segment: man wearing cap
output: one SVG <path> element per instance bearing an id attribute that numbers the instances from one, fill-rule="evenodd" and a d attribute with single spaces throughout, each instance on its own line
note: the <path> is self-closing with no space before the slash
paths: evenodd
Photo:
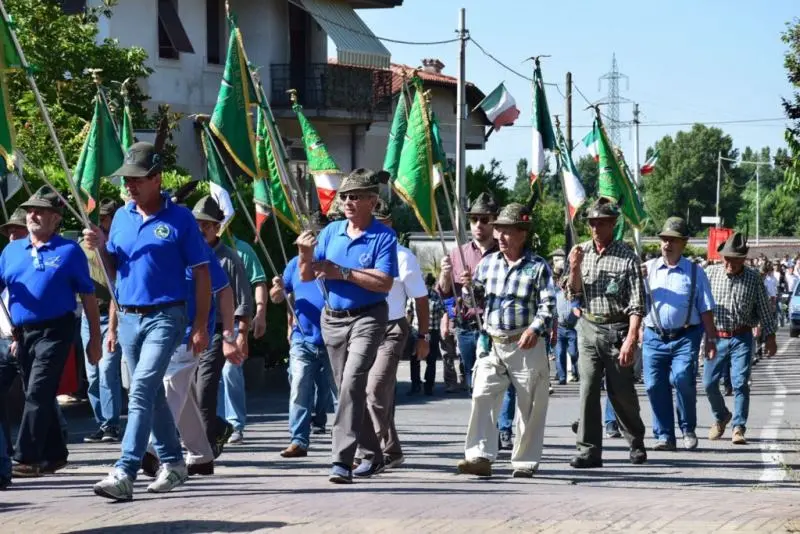
<path id="1" fill-rule="evenodd" d="M 110 291 L 106 284 L 99 256 L 96 251 L 82 244 L 89 263 L 90 274 L 95 286 L 95 294 L 99 305 L 101 333 L 104 339 L 103 356 L 96 366 L 86 363 L 86 373 L 88 384 L 87 395 L 98 427 L 96 431 L 84 438 L 85 443 L 116 442 L 120 440 L 119 424 L 122 400 L 121 381 L 121 348 L 117 342 L 110 349 L 105 342 L 109 323 L 109 308 L 111 301 Z M 102 199 L 99 204 L 99 227 L 107 237 L 115 213 L 118 207 L 114 199 Z M 81 336 L 85 352 L 90 338 L 89 323 L 87 316 L 83 312 L 81 322 Z"/>
<path id="2" fill-rule="evenodd" d="M 444 312 L 443 304 L 440 296 L 435 289 L 436 279 L 433 274 L 429 273 L 425 277 L 425 284 L 427 289 L 428 305 L 430 318 L 429 322 L 430 328 L 429 354 L 424 359 L 426 363 L 424 378 L 424 394 L 428 396 L 433 395 L 436 378 L 436 362 L 441 359 L 440 342 L 440 327 Z M 421 361 L 414 351 L 410 361 L 410 370 L 412 386 L 408 394 L 413 395 L 423 390 L 423 381 L 421 375 Z M 407 304 L 407 316 L 411 316 L 411 331 L 414 336 L 414 348 L 416 351 L 416 335 L 421 331 L 420 316 L 416 308 L 416 299 L 410 298 Z"/>
<path id="3" fill-rule="evenodd" d="M 732 421 L 733 427 L 732 444 L 743 445 L 747 443 L 745 436 L 749 407 L 751 362 L 753 341 L 753 328 L 760 325 L 765 337 L 765 350 L 769 358 L 778 351 L 775 338 L 776 319 L 770 308 L 768 295 L 758 272 L 744 265 L 749 249 L 743 233 L 735 232 L 727 241 L 719 246 L 718 250 L 724 264 L 710 266 L 707 272 L 715 305 L 713 314 L 718 337 L 716 355 L 709 353 L 704 366 L 703 383 L 715 420 L 709 431 L 709 440 L 721 439 L 727 425 Z M 719 382 L 727 365 L 731 366 L 731 377 L 734 395 L 734 414 L 728 410 L 719 388 Z"/>
<path id="4" fill-rule="evenodd" d="M 289 294 L 293 299 L 295 312 L 299 323 L 295 323 L 289 313 L 291 329 L 288 372 L 290 385 L 289 417 L 290 445 L 280 453 L 283 458 L 306 457 L 309 446 L 313 412 L 315 407 L 315 384 L 319 383 L 317 378 L 331 375 L 331 363 L 322 336 L 320 321 L 325 301 L 320 281 L 301 281 L 299 269 L 299 259 L 297 255 L 288 262 L 282 277 L 273 277 L 270 297 L 273 303 L 282 303 Z M 327 217 L 319 212 L 315 212 L 311 218 L 311 225 L 315 232 L 322 230 L 328 223 Z M 330 395 L 331 387 L 323 381 L 318 387 L 318 395 L 323 398 Z M 324 403 L 317 403 L 322 409 L 324 414 Z"/>
<path id="5" fill-rule="evenodd" d="M 219 456 L 222 447 L 230 437 L 234 430 L 231 424 L 217 416 L 218 390 L 225 362 L 224 345 L 237 347 L 246 356 L 248 352 L 247 341 L 249 326 L 254 309 L 252 290 L 241 258 L 229 247 L 222 243 L 219 235 L 225 215 L 217 202 L 209 195 L 203 197 L 197 202 L 192 211 L 202 235 L 206 242 L 213 250 L 217 259 L 228 277 L 234 297 L 236 331 L 226 330 L 220 309 L 217 314 L 215 330 L 209 348 L 200 355 L 195 385 L 204 424 L 209 442 L 215 450 L 215 456 Z"/>
<path id="6" fill-rule="evenodd" d="M 334 483 L 352 483 L 352 466 L 357 446 L 375 461 L 365 463 L 372 467 L 362 472 L 362 476 L 369 476 L 383 469 L 382 450 L 366 408 L 368 374 L 375 360 L 379 346 L 384 337 L 388 321 L 388 307 L 386 299 L 398 274 L 397 238 L 394 232 L 376 220 L 372 214 L 377 204 L 381 174 L 366 169 L 356 169 L 344 179 L 338 193 L 346 219 L 329 224 L 316 238 L 311 232 L 305 232 L 298 237 L 299 269 L 302 282 L 323 277 L 327 295 L 326 306 L 321 319 L 322 335 L 331 360 L 340 395 L 333 431 L 333 465 L 329 480 Z"/>
<path id="7" fill-rule="evenodd" d="M 76 334 L 74 318 L 77 305 L 75 294 L 79 295 L 90 325 L 90 339 L 86 355 L 92 366 L 101 358 L 101 338 L 98 308 L 85 254 L 77 244 L 57 234 L 62 219 L 63 203 L 55 191 L 44 185 L 19 207 L 26 209 L 27 238 L 14 240 L 7 245 L 0 256 L 0 290 L 8 288 L 9 300 L 8 308 L 14 328 L 15 349 L 25 394 L 25 403 L 14 457 L 13 476 L 18 477 L 37 477 L 44 471 L 52 472 L 66 466 L 68 453 L 57 414 L 56 395 L 62 373 Z"/>
<path id="8" fill-rule="evenodd" d="M 477 341 L 480 332 L 476 317 L 482 312 L 478 309 L 469 309 L 459 304 L 464 273 L 472 274 L 480 261 L 486 256 L 498 250 L 498 246 L 493 234 L 493 223 L 499 209 L 493 197 L 487 193 L 482 193 L 475 199 L 467 214 L 469 219 L 472 240 L 461 247 L 466 265 L 462 265 L 461 255 L 457 249 L 451 250 L 449 254 L 442 259 L 438 290 L 444 299 L 452 298 L 456 300 L 455 313 L 456 317 L 455 336 L 464 366 L 467 390 L 472 391 L 472 371 L 475 361 Z M 456 294 L 452 293 L 454 283 Z"/>
<path id="9" fill-rule="evenodd" d="M 361 476 L 365 473 L 371 474 L 380 463 L 387 469 L 397 467 L 405 461 L 395 423 L 395 396 L 398 365 L 404 351 L 410 331 L 409 323 L 406 317 L 406 303 L 408 299 L 414 299 L 419 319 L 419 329 L 416 334 L 415 351 L 417 359 L 424 359 L 429 354 L 430 333 L 427 291 L 416 256 L 407 247 L 397 244 L 398 272 L 387 298 L 389 309 L 385 335 L 379 346 L 376 358 L 368 374 L 367 387 L 367 412 L 382 447 L 382 456 L 374 457 L 369 450 L 356 451 L 359 465 L 353 472 L 353 476 Z M 391 209 L 384 201 L 379 200 L 373 215 L 381 223 L 392 229 Z"/>
<path id="10" fill-rule="evenodd" d="M 577 434 L 578 455 L 571 460 L 570 465 L 575 468 L 591 468 L 602 467 L 602 419 L 600 403 L 601 382 L 605 371 L 607 393 L 623 433 L 630 446 L 629 460 L 634 464 L 643 464 L 647 458 L 644 446 L 645 428 L 640 415 L 640 408 L 635 388 L 633 367 L 641 322 L 645 312 L 645 295 L 638 256 L 630 246 L 613 238 L 614 227 L 620 214 L 619 206 L 602 197 L 590 206 L 587 212 L 588 223 L 591 228 L 592 240 L 575 246 L 570 253 L 567 298 L 581 301 L 581 316 L 577 324 L 580 380 L 580 422 Z"/>
<path id="11" fill-rule="evenodd" d="M 643 351 L 644 380 L 653 415 L 653 433 L 656 439 L 655 450 L 675 451 L 676 443 L 672 393 L 674 387 L 680 428 L 683 434 L 683 444 L 688 451 L 697 448 L 696 425 L 696 389 L 697 363 L 695 358 L 699 354 L 701 339 L 706 333 L 706 351 L 712 360 L 716 351 L 716 331 L 713 314 L 714 302 L 706 273 L 682 255 L 689 237 L 688 226 L 680 217 L 671 217 L 666 220 L 659 236 L 661 241 L 661 257 L 646 262 L 646 272 L 649 310 L 645 320 Z"/>
<path id="12" fill-rule="evenodd" d="M 232 425 L 234 431 L 228 440 L 228 444 L 243 444 L 246 419 L 246 396 L 244 372 L 242 364 L 235 364 L 228 360 L 223 367 L 218 396 L 217 411 L 218 416 Z M 242 261 L 253 292 L 255 311 L 251 326 L 254 338 L 259 339 L 263 337 L 266 331 L 267 289 L 265 271 L 256 253 L 249 243 L 233 235 L 233 247 Z"/>
<path id="13" fill-rule="evenodd" d="M 546 414 L 549 400 L 548 382 L 549 367 L 544 345 L 552 327 L 555 304 L 550 268 L 545 260 L 526 249 L 527 234 L 531 226 L 529 211 L 522 204 L 512 203 L 502 209 L 493 224 L 500 250 L 486 256 L 478 265 L 473 276 L 466 272 L 462 296 L 467 303 L 471 301 L 468 286 L 473 282 L 475 297 L 484 310 L 483 321 L 484 332 L 479 339 L 471 413 L 465 446 L 465 459 L 458 462 L 458 472 L 480 476 L 491 476 L 491 465 L 497 456 L 496 410 L 509 385 L 513 385 L 516 392 L 516 407 L 519 413 L 516 422 L 516 436 L 511 457 L 514 478 L 531 478 L 538 469 L 542 454 Z"/>
<path id="14" fill-rule="evenodd" d="M 208 345 L 207 321 L 211 302 L 211 287 L 206 246 L 190 211 L 173 203 L 161 189 L 162 156 L 151 143 L 139 142 L 131 146 L 121 167 L 113 174 L 121 177 L 131 200 L 115 213 L 108 239 L 98 227 L 83 231 L 86 245 L 100 251 L 116 285 L 116 294 L 120 307 L 119 314 L 111 313 L 107 338 L 107 346 L 118 339 L 132 376 L 129 392 L 128 419 L 122 442 L 122 454 L 113 471 L 93 488 L 97 495 L 115 500 L 132 500 L 133 486 L 152 432 L 156 451 L 163 464 L 156 480 L 148 486 L 148 491 L 156 493 L 166 492 L 183 483 L 188 475 L 174 421 L 166 401 L 163 379 L 172 357 L 182 340 L 187 322 L 192 324 L 190 343 L 195 354 L 201 353 Z M 193 319 L 187 317 L 186 306 L 189 291 L 185 279 L 186 268 L 192 269 L 196 307 Z"/>

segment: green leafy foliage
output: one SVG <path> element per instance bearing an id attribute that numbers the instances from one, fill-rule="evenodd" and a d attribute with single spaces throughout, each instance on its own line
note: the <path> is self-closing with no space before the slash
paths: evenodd
<path id="1" fill-rule="evenodd" d="M 790 98 L 783 98 L 783 104 L 786 115 L 792 122 L 785 132 L 785 139 L 792 157 L 786 162 L 785 171 L 785 180 L 784 189 L 795 193 L 800 192 L 800 93 L 796 90 Z M 792 21 L 787 23 L 786 28 L 781 37 L 783 42 L 787 45 L 788 49 L 784 56 L 784 66 L 787 72 L 787 79 L 796 89 L 800 89 L 800 19 L 796 18 Z"/>

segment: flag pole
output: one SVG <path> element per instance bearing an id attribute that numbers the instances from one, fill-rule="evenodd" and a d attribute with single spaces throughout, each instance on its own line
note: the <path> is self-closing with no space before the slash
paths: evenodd
<path id="1" fill-rule="evenodd" d="M 0 207 L 2 210 L 3 215 L 5 219 L 5 221 L 9 221 L 9 216 L 6 205 L 5 196 L 1 191 L 0 194 Z"/>
<path id="2" fill-rule="evenodd" d="M 46 124 L 60 163 L 65 172 L 65 176 L 71 193 L 75 198 L 80 215 L 79 219 L 86 229 L 91 229 L 91 223 L 80 200 L 80 195 L 71 173 L 48 111 L 38 88 L 15 31 L 10 25 L 7 11 L 3 0 L 0 0 L 0 12 L 7 27 L 13 43 L 19 56 L 21 64 L 33 93 L 43 119 Z M 111 297 L 115 305 L 119 307 L 116 296 L 114 285 L 110 277 L 108 268 L 101 253 L 99 257 L 105 282 L 110 291 Z"/>
<path id="3" fill-rule="evenodd" d="M 240 207 L 244 213 L 245 217 L 254 233 L 256 242 L 259 246 L 275 276 L 280 277 L 283 273 L 278 271 L 276 266 L 269 253 L 246 206 L 227 165 L 222 156 L 215 139 L 212 135 L 206 122 L 201 119 L 202 115 L 195 115 L 194 119 L 201 123 L 205 134 L 211 136 L 210 139 L 212 147 L 220 161 L 230 184 L 235 194 Z M 302 326 L 301 328 L 293 305 L 287 299 L 287 306 L 302 334 Z M 284 289 L 284 297 L 288 296 Z"/>

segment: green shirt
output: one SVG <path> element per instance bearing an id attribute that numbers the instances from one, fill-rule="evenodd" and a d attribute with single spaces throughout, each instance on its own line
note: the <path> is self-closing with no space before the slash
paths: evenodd
<path id="1" fill-rule="evenodd" d="M 246 273 L 252 287 L 259 283 L 265 283 L 267 280 L 265 272 L 253 248 L 246 242 L 234 236 L 234 248 L 244 264 Z"/>

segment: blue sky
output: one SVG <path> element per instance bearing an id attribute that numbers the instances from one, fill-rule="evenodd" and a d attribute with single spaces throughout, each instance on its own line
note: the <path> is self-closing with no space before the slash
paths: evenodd
<path id="1" fill-rule="evenodd" d="M 691 126 L 644 126 L 648 123 L 681 123 L 778 118 L 783 116 L 780 97 L 792 94 L 782 63 L 786 48 L 779 38 L 787 22 L 798 15 L 797 0 L 771 0 L 760 2 L 741 0 L 674 0 L 670 2 L 647 2 L 631 0 L 566 0 L 546 2 L 527 0 L 406 0 L 400 8 L 358 12 L 377 36 L 412 41 L 430 41 L 454 38 L 460 6 L 466 8 L 467 27 L 472 37 L 486 50 L 511 67 L 529 76 L 533 67 L 523 59 L 537 54 L 551 54 L 542 63 L 544 82 L 563 84 L 566 71 L 572 71 L 574 83 L 592 102 L 606 95 L 607 84 L 598 92 L 598 78 L 610 70 L 612 54 L 616 53 L 620 71 L 630 77 L 629 91 L 623 81 L 620 95 L 640 104 L 642 126 L 640 132 L 642 163 L 647 147 L 665 135 L 672 135 Z M 474 44 L 467 44 L 466 77 L 487 93 L 503 80 L 522 113 L 516 125 L 530 124 L 530 84 L 486 57 Z M 530 154 L 530 129 L 511 127 L 492 134 L 484 151 L 468 151 L 467 164 L 487 163 L 493 157 L 501 161 L 504 172 L 513 177 L 517 160 Z M 733 138 L 735 147 L 783 147 L 783 121 L 747 124 L 718 125 Z M 457 75 L 458 44 L 419 46 L 385 43 L 395 62 L 418 66 L 422 58 L 437 57 L 445 63 L 444 74 Z M 576 92 L 573 98 L 574 137 L 577 142 L 587 131 L 592 119 L 584 101 Z M 564 100 L 554 87 L 547 87 L 551 113 L 564 114 Z M 633 137 L 624 129 L 620 141 L 629 161 L 633 159 Z M 632 104 L 620 106 L 620 120 L 632 119 Z M 573 153 L 577 157 L 585 153 L 581 146 Z"/>

